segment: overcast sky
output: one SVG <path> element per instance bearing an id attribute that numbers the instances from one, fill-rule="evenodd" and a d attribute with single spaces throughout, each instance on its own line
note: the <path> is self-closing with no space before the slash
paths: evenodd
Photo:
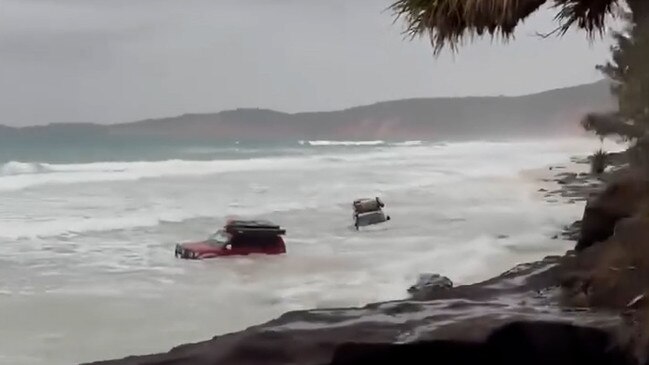
<path id="1" fill-rule="evenodd" d="M 23 125 L 59 122 L 87 122 L 110 123 L 190 113 L 210 112 L 239 107 L 262 107 L 291 112 L 335 109 L 399 98 L 439 96 L 521 94 L 593 81 L 601 77 L 593 67 L 607 58 L 607 43 L 600 41 L 590 44 L 583 33 L 574 32 L 561 39 L 541 39 L 533 35 L 535 31 L 547 32 L 553 29 L 552 12 L 545 11 L 529 20 L 519 31 L 516 40 L 506 45 L 484 40 L 465 47 L 456 56 L 446 53 L 435 60 L 428 40 L 405 41 L 402 34 L 403 23 L 393 24 L 391 13 L 383 11 L 391 1 L 383 0 L 0 0 L 0 124 Z"/>

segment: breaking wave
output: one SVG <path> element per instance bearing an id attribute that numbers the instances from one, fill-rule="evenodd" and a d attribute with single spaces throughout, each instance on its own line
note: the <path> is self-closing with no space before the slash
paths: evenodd
<path id="1" fill-rule="evenodd" d="M 0 166 L 0 176 L 24 175 L 27 174 L 35 174 L 44 172 L 48 171 L 48 167 L 41 163 L 31 163 L 15 161 L 11 161 Z"/>
<path id="2" fill-rule="evenodd" d="M 303 144 L 314 146 L 374 146 L 383 145 L 387 143 L 383 140 L 363 141 L 341 141 L 319 140 L 315 140 L 311 141 L 299 141 Z"/>
<path id="3" fill-rule="evenodd" d="M 394 143 L 391 145 L 398 146 L 402 146 L 406 147 L 411 146 L 419 146 L 423 144 L 423 141 L 419 140 L 415 140 L 411 141 L 407 141 Z"/>
<path id="4" fill-rule="evenodd" d="M 29 162 L 13 161 L 0 165 L 0 191 L 12 191 L 46 185 L 52 185 L 130 181 L 145 179 L 202 176 L 255 171 L 310 171 L 337 166 L 341 163 L 351 164 L 349 168 L 362 168 L 368 163 L 388 168 L 404 161 L 420 161 L 420 167 L 429 168 L 431 158 L 435 157 L 437 164 L 436 168 L 442 170 L 455 169 L 455 165 L 463 166 L 466 175 L 513 173 L 519 168 L 536 164 L 534 160 L 539 159 L 541 164 L 548 156 L 545 143 L 495 143 L 477 142 L 455 143 L 447 145 L 437 143 L 430 145 L 420 141 L 388 142 L 378 141 L 307 141 L 313 146 L 382 146 L 363 153 L 354 153 L 333 149 L 324 153 L 306 154 L 294 154 L 281 156 L 231 159 L 197 160 L 176 159 L 156 161 L 134 161 L 57 164 L 41 162 Z M 492 166 L 483 162 L 472 166 L 475 155 L 496 157 L 505 154 L 512 160 L 510 164 Z M 519 148 L 538 149 L 538 153 L 519 154 L 506 152 L 519 150 Z M 564 147 L 557 146 L 558 152 L 549 153 L 558 157 L 565 156 Z"/>
<path id="5" fill-rule="evenodd" d="M 346 146 L 391 146 L 400 147 L 421 146 L 424 142 L 420 140 L 414 140 L 398 142 L 387 142 L 383 140 L 352 141 L 348 140 L 334 141 L 336 140 L 309 140 L 311 141 L 300 140 L 298 143 L 303 146 L 325 147 Z"/>
<path id="6" fill-rule="evenodd" d="M 389 156 L 390 152 L 385 151 L 359 155 L 341 154 L 328 154 L 304 156 L 289 156 L 242 159 L 186 160 L 177 159 L 160 161 L 104 162 L 69 164 L 31 163 L 12 161 L 0 166 L 0 191 L 7 191 L 20 190 L 37 186 L 48 185 L 133 181 L 144 179 L 203 176 L 238 172 L 284 170 L 306 170 L 322 168 L 344 161 L 354 163 Z"/>
<path id="7" fill-rule="evenodd" d="M 178 176 L 198 176 L 222 173 L 255 170 L 266 170 L 278 168 L 288 168 L 305 163 L 304 158 L 295 158 L 287 157 L 274 159 L 266 158 L 239 160 L 219 160 L 201 161 L 179 160 L 127 162 L 105 162 L 70 164 L 29 163 L 14 161 L 6 163 L 0 167 L 0 191 L 18 190 L 35 186 L 54 184 L 66 184 L 139 180 L 147 178 L 152 178 Z"/>

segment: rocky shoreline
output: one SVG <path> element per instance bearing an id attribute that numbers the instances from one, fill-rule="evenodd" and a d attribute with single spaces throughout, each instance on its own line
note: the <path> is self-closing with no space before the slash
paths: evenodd
<path id="1" fill-rule="evenodd" d="M 649 261 L 646 270 L 621 248 L 633 243 L 642 244 L 649 227 L 644 221 L 627 223 L 628 231 L 610 228 L 636 213 L 628 211 L 611 214 L 629 199 L 646 198 L 646 184 L 640 183 L 637 177 L 625 178 L 616 170 L 600 178 L 555 166 L 550 168 L 557 175 L 547 183 L 556 184 L 558 188 L 539 191 L 548 202 L 589 200 L 582 221 L 574 223 L 556 236 L 579 241 L 580 250 L 568 250 L 564 256 L 549 256 L 539 261 L 520 265 L 494 278 L 476 284 L 414 292 L 410 299 L 371 304 L 363 307 L 289 312 L 267 323 L 198 343 L 179 346 L 166 353 L 94 363 L 103 365 L 248 364 L 366 364 L 393 359 L 394 363 L 430 363 L 431 359 L 444 355 L 443 363 L 462 364 L 488 359 L 504 364 L 580 363 L 599 364 L 634 363 L 645 358 L 641 350 L 649 341 L 639 323 L 644 323 L 644 297 L 638 295 L 647 285 L 642 280 L 649 277 Z M 612 231 L 606 236 L 592 227 L 603 223 Z M 619 286 L 621 279 L 633 284 Z M 416 354 L 423 356 L 426 361 L 417 360 Z"/>
<path id="2" fill-rule="evenodd" d="M 614 314 L 566 310 L 557 305 L 559 288 L 555 285 L 560 257 L 548 257 L 538 262 L 521 265 L 497 277 L 481 283 L 433 293 L 426 298 L 422 298 L 373 304 L 360 308 L 348 308 L 292 312 L 263 325 L 250 328 L 241 332 L 218 337 L 201 343 L 179 346 L 168 353 L 99 363 L 105 365 L 172 364 L 326 364 L 330 362 L 339 345 L 352 342 L 377 343 L 405 343 L 417 341 L 445 340 L 484 341 L 492 331 L 505 324 L 518 321 L 535 321 L 564 322 L 611 330 L 620 322 Z"/>

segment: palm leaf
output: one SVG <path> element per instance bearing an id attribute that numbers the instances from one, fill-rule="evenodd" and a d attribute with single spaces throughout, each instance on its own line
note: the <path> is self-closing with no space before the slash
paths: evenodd
<path id="1" fill-rule="evenodd" d="M 446 45 L 455 50 L 462 40 L 488 34 L 493 37 L 500 37 L 506 40 L 512 37 L 515 29 L 518 24 L 546 3 L 553 3 L 558 12 L 556 18 L 560 24 L 558 30 L 564 33 L 574 25 L 585 30 L 590 34 L 604 30 L 606 15 L 613 15 L 619 0 L 398 0 L 389 7 L 397 19 L 404 18 L 406 25 L 405 33 L 412 37 L 428 34 L 437 54 Z"/>

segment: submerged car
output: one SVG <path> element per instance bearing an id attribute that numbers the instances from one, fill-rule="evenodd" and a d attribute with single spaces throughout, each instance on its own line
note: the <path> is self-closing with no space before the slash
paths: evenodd
<path id="1" fill-rule="evenodd" d="M 355 228 L 359 231 L 359 227 L 382 223 L 390 220 L 390 216 L 385 215 L 382 209 L 385 205 L 379 197 L 372 199 L 366 198 L 354 200 L 353 204 L 354 213 L 353 215 Z"/>
<path id="2" fill-rule="evenodd" d="M 262 254 L 273 255 L 286 253 L 285 242 L 281 236 L 287 232 L 279 226 L 268 221 L 258 220 L 234 220 L 228 222 L 224 227 L 213 234 L 203 241 L 177 244 L 175 248 L 175 255 L 177 258 L 190 259 L 203 259 L 227 256 L 231 256 L 255 254 Z"/>

